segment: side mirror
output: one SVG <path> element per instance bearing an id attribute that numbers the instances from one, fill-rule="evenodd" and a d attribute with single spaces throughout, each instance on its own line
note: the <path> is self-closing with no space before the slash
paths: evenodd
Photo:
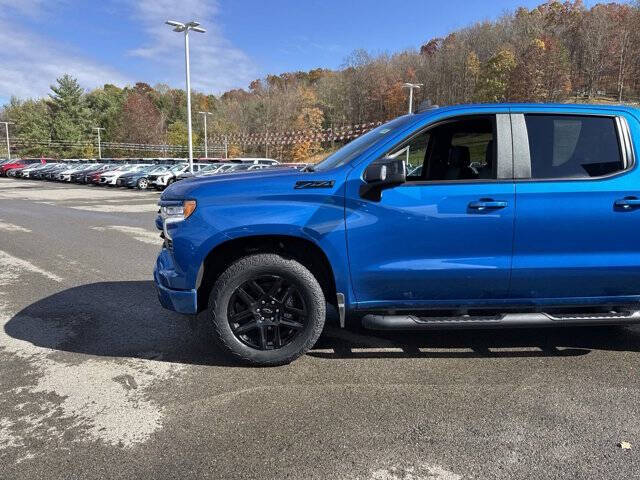
<path id="1" fill-rule="evenodd" d="M 391 188 L 406 182 L 406 167 L 403 158 L 393 158 L 385 157 L 370 164 L 365 170 L 363 176 L 364 183 L 360 188 L 360 196 L 369 200 L 380 201 L 382 191 L 386 189 Z"/>

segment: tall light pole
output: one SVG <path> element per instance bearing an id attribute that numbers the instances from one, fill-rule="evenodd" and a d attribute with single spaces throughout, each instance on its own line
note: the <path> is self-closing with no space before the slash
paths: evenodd
<path id="1" fill-rule="evenodd" d="M 6 122 L 0 122 L 0 124 L 4 124 L 5 125 L 6 137 L 7 155 L 9 161 L 11 158 L 10 149 L 9 134 L 8 125 L 10 124 L 14 124 L 14 122 L 10 122 L 4 121 Z"/>
<path id="2" fill-rule="evenodd" d="M 418 90 L 424 85 L 421 83 L 404 83 L 402 88 L 408 88 L 409 90 L 409 105 L 408 112 L 410 115 L 413 111 L 412 105 L 413 101 L 413 91 L 414 89 Z"/>
<path id="3" fill-rule="evenodd" d="M 101 156 L 101 130 L 105 130 L 105 128 L 97 127 L 92 127 L 94 128 L 92 129 L 97 131 L 98 141 L 98 157 L 99 159 L 103 158 Z"/>
<path id="4" fill-rule="evenodd" d="M 192 30 L 199 33 L 206 33 L 205 29 L 199 27 L 199 23 L 194 21 L 183 23 L 169 20 L 164 23 L 173 27 L 173 31 L 185 34 L 185 57 L 186 79 L 187 101 L 188 142 L 189 162 L 189 169 L 190 173 L 193 173 L 193 156 L 192 133 L 191 106 L 190 75 L 189 46 L 189 31 Z"/>
<path id="5" fill-rule="evenodd" d="M 203 115 L 204 121 L 204 140 L 205 154 L 205 158 L 208 158 L 208 149 L 207 128 L 207 115 L 212 115 L 212 112 L 200 111 L 198 113 Z"/>

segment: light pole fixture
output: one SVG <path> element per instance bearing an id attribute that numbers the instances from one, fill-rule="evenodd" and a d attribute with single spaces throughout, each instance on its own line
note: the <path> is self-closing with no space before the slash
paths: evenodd
<path id="1" fill-rule="evenodd" d="M 207 116 L 212 114 L 211 112 L 203 111 L 199 111 L 198 113 L 203 115 L 204 121 L 204 142 L 205 154 L 205 158 L 208 158 L 208 150 L 207 129 Z"/>
<path id="2" fill-rule="evenodd" d="M 192 133 L 191 106 L 190 75 L 189 46 L 189 30 L 200 33 L 204 33 L 207 31 L 200 27 L 198 22 L 193 21 L 185 23 L 170 20 L 165 22 L 168 25 L 172 26 L 174 31 L 180 33 L 184 32 L 185 44 L 185 58 L 186 80 L 187 102 L 188 143 L 189 161 L 189 170 L 193 175 L 193 156 Z"/>
<path id="3" fill-rule="evenodd" d="M 410 115 L 413 111 L 412 105 L 413 101 L 413 91 L 414 89 L 418 90 L 424 85 L 421 83 L 404 83 L 402 86 L 409 89 L 409 105 L 408 112 Z"/>
<path id="4" fill-rule="evenodd" d="M 97 127 L 92 127 L 94 128 L 92 129 L 97 131 L 98 141 L 98 157 L 99 159 L 103 158 L 101 156 L 101 130 L 105 130 L 105 128 Z"/>
<path id="5" fill-rule="evenodd" d="M 13 122 L 3 121 L 5 122 L 0 122 L 0 124 L 4 124 L 5 125 L 6 139 L 6 144 L 8 160 L 10 160 L 11 159 L 10 148 L 9 134 L 8 125 L 13 124 L 15 123 Z"/>

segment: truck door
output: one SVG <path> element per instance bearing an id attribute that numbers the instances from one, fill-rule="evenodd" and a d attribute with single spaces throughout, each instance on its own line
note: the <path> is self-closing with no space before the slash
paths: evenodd
<path id="1" fill-rule="evenodd" d="M 360 197 L 358 193 L 365 165 L 360 165 L 351 172 L 347 186 L 346 218 L 348 251 L 354 293 L 360 308 L 433 308 L 459 305 L 460 301 L 485 302 L 507 298 L 512 254 L 514 203 L 510 120 L 508 114 L 485 114 L 446 119 L 412 134 L 385 155 L 406 157 L 409 175 L 405 184 L 384 191 L 380 200 L 368 200 Z"/>
<path id="2" fill-rule="evenodd" d="M 576 304 L 595 303 L 640 293 L 640 243 L 636 240 L 640 221 L 640 180 L 634 164 L 627 118 L 614 112 L 579 110 L 573 113 L 541 109 L 512 114 L 514 145 L 514 168 L 516 179 L 516 210 L 511 297 L 518 299 L 534 299 L 534 303 Z M 635 119 L 627 117 L 635 126 Z"/>

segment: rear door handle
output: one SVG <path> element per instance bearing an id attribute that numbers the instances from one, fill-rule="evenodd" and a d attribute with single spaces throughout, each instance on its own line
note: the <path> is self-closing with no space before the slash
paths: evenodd
<path id="1" fill-rule="evenodd" d="M 640 207 L 640 199 L 636 197 L 631 196 L 627 197 L 615 201 L 614 204 L 615 207 L 621 210 L 626 210 L 624 211 L 635 209 Z"/>
<path id="2" fill-rule="evenodd" d="M 481 211 L 502 209 L 508 206 L 508 203 L 505 201 L 495 201 L 491 199 L 481 199 L 478 201 L 471 202 L 468 204 L 468 208 L 475 211 L 481 212 Z"/>

